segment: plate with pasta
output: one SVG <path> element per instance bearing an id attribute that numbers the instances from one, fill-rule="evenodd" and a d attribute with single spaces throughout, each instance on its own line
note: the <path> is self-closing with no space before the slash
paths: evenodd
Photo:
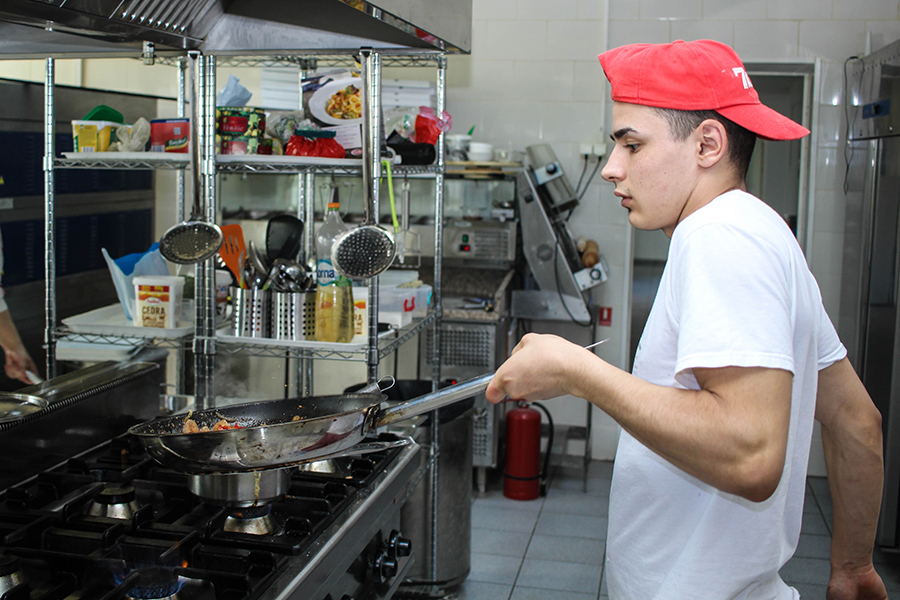
<path id="1" fill-rule="evenodd" d="M 360 78 L 348 78 L 330 82 L 321 87 L 310 97 L 309 108 L 313 117 L 325 123 L 333 125 L 348 125 L 362 122 L 362 83 Z"/>

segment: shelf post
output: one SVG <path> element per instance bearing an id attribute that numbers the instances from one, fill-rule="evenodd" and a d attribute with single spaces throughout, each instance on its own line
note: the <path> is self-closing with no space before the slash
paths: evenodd
<path id="1" fill-rule="evenodd" d="M 191 150 L 199 156 L 194 162 L 199 168 L 191 175 L 195 178 L 194 193 L 198 195 L 202 218 L 210 222 L 215 222 L 215 56 L 204 56 L 196 51 L 191 51 L 188 56 L 192 66 L 192 99 Z M 194 348 L 195 359 L 194 388 L 196 409 L 208 408 L 207 403 L 216 397 L 215 373 L 216 359 L 214 276 L 215 259 L 211 258 L 195 265 L 195 292 L 196 314 Z"/>
<path id="2" fill-rule="evenodd" d="M 55 330 L 57 317 L 55 245 L 55 236 L 54 232 L 55 222 L 54 169 L 55 146 L 54 129 L 54 108 L 55 58 L 46 58 L 45 83 L 44 141 L 44 184 L 45 260 L 45 319 L 46 376 L 49 380 L 57 375 Z"/>
<path id="3" fill-rule="evenodd" d="M 435 179 L 435 239 L 434 282 L 433 294 L 436 314 L 433 333 L 434 347 L 432 385 L 433 392 L 439 389 L 441 374 L 441 354 L 442 304 L 441 294 L 443 243 L 443 198 L 445 159 L 444 154 L 444 131 L 440 132 L 436 148 L 438 169 Z M 430 417 L 432 446 L 431 487 L 431 546 L 430 577 L 431 581 L 438 581 L 438 552 L 440 477 L 439 461 L 440 451 L 440 427 L 439 410 L 433 410 Z M 445 93 L 447 58 L 441 55 L 437 60 L 436 85 L 436 111 L 441 120 L 445 109 Z"/>

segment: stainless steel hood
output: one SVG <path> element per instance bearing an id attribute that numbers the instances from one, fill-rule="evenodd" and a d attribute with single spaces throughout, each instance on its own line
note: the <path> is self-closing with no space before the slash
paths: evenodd
<path id="1" fill-rule="evenodd" d="M 454 53 L 469 53 L 471 45 L 471 0 L 444 0 L 429 2 L 418 0 L 377 0 L 378 6 L 367 0 L 3 0 L 0 4 L 0 58 L 33 58 L 51 56 L 105 56 L 132 55 L 151 42 L 158 52 L 198 49 L 207 53 L 244 55 L 362 47 L 438 50 Z"/>

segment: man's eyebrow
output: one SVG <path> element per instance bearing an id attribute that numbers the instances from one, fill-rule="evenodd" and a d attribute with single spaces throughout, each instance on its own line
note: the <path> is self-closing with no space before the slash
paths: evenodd
<path id="1" fill-rule="evenodd" d="M 630 127 L 624 127 L 614 132 L 610 137 L 614 141 L 620 139 L 629 133 L 636 132 L 636 130 Z"/>

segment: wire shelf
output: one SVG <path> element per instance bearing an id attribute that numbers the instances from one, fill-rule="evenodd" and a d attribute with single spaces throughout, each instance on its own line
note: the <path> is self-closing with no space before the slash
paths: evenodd
<path id="1" fill-rule="evenodd" d="M 178 349 L 188 347 L 193 336 L 173 338 L 137 337 L 126 335 L 76 333 L 64 327 L 56 331 L 56 340 L 77 343 L 105 344 L 123 348 L 158 347 L 156 348 Z"/>
<path id="2" fill-rule="evenodd" d="M 286 342 L 282 343 L 271 339 L 261 339 L 257 342 L 247 338 L 241 338 L 240 342 L 232 343 L 217 337 L 216 345 L 217 351 L 222 353 L 281 358 L 341 359 L 359 361 L 366 361 L 368 349 L 364 345 L 354 344 L 349 349 L 339 344 L 324 345 L 320 343 Z M 436 313 L 432 313 L 415 322 L 398 330 L 396 337 L 380 341 L 378 348 L 379 359 L 387 356 L 421 332 L 436 319 Z"/>

